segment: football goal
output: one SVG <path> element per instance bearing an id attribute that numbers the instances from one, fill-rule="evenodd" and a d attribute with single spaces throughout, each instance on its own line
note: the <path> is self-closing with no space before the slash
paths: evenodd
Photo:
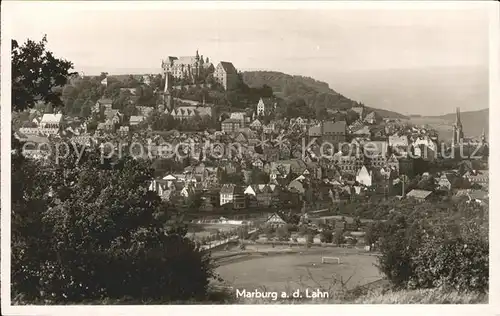
<path id="1" fill-rule="evenodd" d="M 336 257 L 322 257 L 322 264 L 331 262 L 336 261 L 338 265 L 339 263 L 340 265 L 340 258 Z"/>

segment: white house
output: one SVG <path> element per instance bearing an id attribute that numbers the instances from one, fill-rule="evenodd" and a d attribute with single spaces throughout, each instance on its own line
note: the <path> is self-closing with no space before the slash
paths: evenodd
<path id="1" fill-rule="evenodd" d="M 408 137 L 405 135 L 400 135 L 402 136 L 396 135 L 390 135 L 388 138 L 388 142 L 390 147 L 407 147 L 408 145 Z"/>
<path id="2" fill-rule="evenodd" d="M 260 98 L 260 99 L 257 105 L 257 115 L 262 116 L 266 115 L 266 114 L 275 109 L 276 105 L 276 103 L 272 104 L 274 103 L 268 98 Z"/>
<path id="3" fill-rule="evenodd" d="M 62 121 L 62 114 L 44 114 L 39 124 L 40 128 L 55 128 L 59 129 L 61 127 Z"/>
<path id="4" fill-rule="evenodd" d="M 266 221 L 266 224 L 273 226 L 282 226 L 286 224 L 286 222 L 276 213 L 275 213 L 269 217 Z"/>
<path id="5" fill-rule="evenodd" d="M 419 157 L 428 160 L 433 160 L 437 157 L 438 148 L 437 144 L 428 137 L 423 137 L 425 138 L 417 138 L 413 143 L 414 153 L 415 157 Z"/>
<path id="6" fill-rule="evenodd" d="M 143 116 L 131 116 L 129 121 L 131 126 L 137 125 L 145 119 L 145 117 Z"/>
<path id="7" fill-rule="evenodd" d="M 356 180 L 357 182 L 366 186 L 371 186 L 372 184 L 372 172 L 367 170 L 367 169 L 364 165 L 358 172 L 356 176 Z"/>

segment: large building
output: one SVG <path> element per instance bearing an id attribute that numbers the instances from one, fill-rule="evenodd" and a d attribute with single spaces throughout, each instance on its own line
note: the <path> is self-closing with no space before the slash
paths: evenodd
<path id="1" fill-rule="evenodd" d="M 233 204 L 233 209 L 240 209 L 245 208 L 245 196 L 242 188 L 234 184 L 224 184 L 221 189 L 220 194 L 220 206 L 227 204 Z"/>
<path id="2" fill-rule="evenodd" d="M 221 61 L 216 68 L 207 58 L 205 58 L 196 51 L 196 56 L 190 56 L 178 57 L 170 56 L 162 62 L 163 77 L 166 78 L 166 83 L 164 91 L 167 92 L 172 84 L 171 79 L 179 79 L 184 80 L 184 84 L 191 84 L 206 83 L 204 79 L 207 79 L 208 75 L 213 74 L 214 81 L 222 85 L 225 90 L 230 90 L 235 89 L 239 85 L 240 79 L 237 70 L 231 62 Z"/>
<path id="3" fill-rule="evenodd" d="M 232 133 L 238 131 L 239 129 L 244 127 L 244 122 L 241 121 L 241 120 L 233 118 L 231 118 L 224 120 L 221 124 L 221 130 L 226 133 Z"/>
<path id="4" fill-rule="evenodd" d="M 322 122 L 318 125 L 309 128 L 308 133 L 309 137 L 321 137 L 323 141 L 333 142 L 334 143 L 345 142 L 346 140 L 347 129 L 347 125 L 345 121 L 339 121 L 335 122 L 329 121 L 325 121 L 327 122 Z"/>
<path id="5" fill-rule="evenodd" d="M 240 80 L 236 69 L 232 63 L 230 62 L 221 61 L 215 69 L 213 76 L 215 81 L 223 86 L 225 90 L 231 90 L 235 89 L 238 85 Z"/>
<path id="6" fill-rule="evenodd" d="M 202 55 L 199 55 L 197 50 L 195 56 L 189 56 L 177 57 L 169 56 L 166 60 L 162 60 L 163 75 L 170 74 L 174 78 L 181 79 L 185 79 L 192 83 L 196 83 L 200 79 L 204 79 L 206 75 L 214 71 L 214 67 L 207 57 L 205 60 Z"/>
<path id="7" fill-rule="evenodd" d="M 182 119 L 180 120 L 194 118 L 197 114 L 201 117 L 206 116 L 212 116 L 212 108 L 210 107 L 185 106 L 184 106 L 179 107 L 175 108 L 170 112 L 170 115 L 176 119 Z"/>

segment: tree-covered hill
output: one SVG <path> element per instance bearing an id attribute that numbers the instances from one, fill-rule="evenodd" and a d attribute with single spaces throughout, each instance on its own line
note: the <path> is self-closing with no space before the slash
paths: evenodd
<path id="1" fill-rule="evenodd" d="M 243 73 L 243 79 L 246 84 L 251 87 L 259 87 L 265 85 L 270 86 L 273 90 L 275 95 L 289 101 L 295 99 L 302 98 L 308 105 L 316 108 L 337 109 L 348 109 L 361 104 L 344 96 L 330 88 L 328 84 L 309 77 L 288 75 L 280 72 L 268 71 L 248 71 Z M 394 112 L 381 109 L 375 109 L 367 107 L 368 110 L 372 109 L 377 111 L 381 116 L 389 118 L 407 118 L 404 115 Z"/>

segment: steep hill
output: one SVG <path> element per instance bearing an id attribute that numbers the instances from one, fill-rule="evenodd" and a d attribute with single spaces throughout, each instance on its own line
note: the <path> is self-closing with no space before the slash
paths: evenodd
<path id="1" fill-rule="evenodd" d="M 243 79 L 246 84 L 251 87 L 259 87 L 265 84 L 271 87 L 277 96 L 286 99 L 292 99 L 301 98 L 305 100 L 307 104 L 317 106 L 318 104 L 323 105 L 328 109 L 347 109 L 360 104 L 331 89 L 327 83 L 308 77 L 288 75 L 280 72 L 268 71 L 248 71 L 243 73 Z M 375 109 L 382 117 L 393 118 L 400 118 L 404 119 L 408 117 L 395 112 L 379 109 Z M 374 108 L 367 107 L 369 110 Z"/>

